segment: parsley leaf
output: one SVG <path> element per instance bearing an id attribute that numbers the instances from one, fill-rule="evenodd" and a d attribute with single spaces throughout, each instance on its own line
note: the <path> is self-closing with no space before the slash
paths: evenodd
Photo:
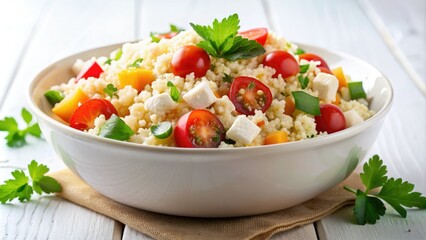
<path id="1" fill-rule="evenodd" d="M 60 192 L 62 189 L 61 185 L 53 178 L 48 176 L 44 176 L 49 170 L 46 165 L 38 164 L 34 159 L 28 166 L 29 174 L 32 180 L 32 187 L 30 184 L 29 177 L 21 170 L 16 170 L 11 173 L 14 178 L 5 181 L 3 185 L 0 185 L 0 202 L 4 204 L 11 201 L 16 198 L 21 202 L 30 200 L 33 193 L 35 191 L 39 194 L 45 193 Z"/>
<path id="2" fill-rule="evenodd" d="M 232 83 L 233 79 L 233 77 L 225 73 L 224 74 L 224 75 L 222 79 L 224 82 Z"/>
<path id="3" fill-rule="evenodd" d="M 120 48 L 116 50 L 115 55 L 113 59 L 109 58 L 106 60 L 104 64 L 106 64 L 110 65 L 113 60 L 116 61 L 120 59 L 122 55 L 123 51 L 122 53 L 122 48 Z"/>
<path id="4" fill-rule="evenodd" d="M 414 188 L 413 184 L 407 182 L 403 182 L 400 178 L 396 179 L 392 178 L 388 179 L 386 167 L 378 155 L 373 155 L 368 162 L 364 164 L 363 169 L 364 172 L 359 175 L 366 188 L 365 191 L 356 190 L 344 185 L 344 189 L 348 190 L 356 195 L 354 214 L 358 223 L 363 225 L 367 223 L 371 224 L 375 224 L 378 219 L 385 214 L 385 207 L 383 201 L 387 202 L 391 206 L 405 219 L 407 212 L 403 207 L 416 207 L 422 209 L 426 209 L 426 197 L 422 196 L 420 192 L 413 192 Z M 382 187 L 379 193 L 371 192 L 369 191 L 373 189 Z"/>
<path id="5" fill-rule="evenodd" d="M 143 59 L 144 58 L 140 58 L 136 60 L 134 62 L 128 66 L 129 67 L 140 68 L 140 63 L 142 63 Z"/>
<path id="6" fill-rule="evenodd" d="M 116 92 L 119 90 L 111 83 L 107 85 L 103 90 L 109 97 L 110 95 L 110 98 L 113 98 L 113 96 L 119 97 L 118 96 Z"/>
<path id="7" fill-rule="evenodd" d="M 298 78 L 298 80 L 300 84 L 302 89 L 304 89 L 308 86 L 309 82 L 309 78 L 308 77 L 304 77 L 301 75 L 299 75 Z"/>
<path id="8" fill-rule="evenodd" d="M 21 147 L 26 144 L 26 139 L 27 133 L 35 137 L 40 138 L 41 136 L 41 131 L 39 127 L 38 123 L 31 124 L 33 118 L 31 114 L 27 109 L 23 108 L 21 112 L 21 115 L 27 126 L 25 129 L 20 130 L 17 121 L 12 117 L 6 117 L 0 121 L 0 131 L 4 131 L 9 132 L 5 138 L 9 147 Z"/>
<path id="9" fill-rule="evenodd" d="M 199 36 L 204 39 L 196 45 L 202 48 L 210 55 L 214 57 L 221 58 L 231 61 L 235 61 L 239 59 L 248 59 L 265 53 L 265 50 L 262 45 L 258 43 L 254 40 L 250 40 L 237 35 L 240 27 L 239 24 L 240 20 L 237 14 L 235 14 L 223 19 L 220 23 L 216 18 L 213 22 L 211 26 L 205 26 L 189 23 Z"/>
<path id="10" fill-rule="evenodd" d="M 300 68 L 299 73 L 306 73 L 310 66 L 310 64 L 303 64 L 305 65 L 300 65 Z"/>
<path id="11" fill-rule="evenodd" d="M 179 91 L 175 85 L 170 81 L 168 81 L 167 84 L 168 87 L 170 87 L 170 95 L 173 101 L 178 102 L 179 98 L 180 98 L 180 94 Z"/>
<path id="12" fill-rule="evenodd" d="M 298 48 L 295 53 L 296 55 L 300 55 L 305 53 L 305 51 L 303 49 L 299 48 Z"/>

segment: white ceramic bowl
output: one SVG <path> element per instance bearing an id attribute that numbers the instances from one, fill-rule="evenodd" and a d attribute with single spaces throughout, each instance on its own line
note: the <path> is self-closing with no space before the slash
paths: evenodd
<path id="1" fill-rule="evenodd" d="M 59 121 L 51 111 L 51 107 L 42 94 L 53 85 L 65 82 L 72 77 L 71 68 L 76 59 L 87 59 L 93 56 L 105 56 L 121 45 L 114 45 L 87 51 L 68 57 L 53 64 L 38 74 L 29 86 L 28 95 L 30 108 L 36 115 L 45 138 L 68 167 L 92 187 L 102 194 L 116 201 L 138 208 L 161 213 L 185 216 L 206 217 L 226 217 L 259 214 L 288 208 L 310 199 L 341 182 L 352 172 L 376 139 L 385 116 L 390 108 L 393 93 L 390 83 L 376 68 L 361 60 L 343 53 L 338 53 L 307 45 L 300 45 L 303 49 L 321 56 L 332 66 L 340 66 L 355 80 L 362 80 L 371 102 L 370 108 L 377 112 L 374 116 L 363 123 L 342 131 L 330 135 L 297 142 L 257 147 L 226 149 L 193 149 L 147 146 L 112 140 L 90 135 L 69 127 Z"/>

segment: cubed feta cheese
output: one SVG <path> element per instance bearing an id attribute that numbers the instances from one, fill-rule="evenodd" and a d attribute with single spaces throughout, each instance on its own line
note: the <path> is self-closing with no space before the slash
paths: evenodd
<path id="1" fill-rule="evenodd" d="M 162 94 L 157 95 L 150 98 L 145 102 L 145 108 L 151 112 L 160 115 L 164 114 L 175 108 L 176 104 L 170 96 L 170 95 L 166 93 L 162 93 Z"/>
<path id="2" fill-rule="evenodd" d="M 209 84 L 205 82 L 203 82 L 197 85 L 183 96 L 183 99 L 194 109 L 201 109 L 206 108 L 215 102 L 217 99 L 214 93 L 209 86 Z"/>
<path id="3" fill-rule="evenodd" d="M 313 83 L 313 90 L 318 92 L 318 97 L 324 101 L 326 102 L 330 102 L 335 101 L 336 95 L 338 89 L 339 83 L 337 79 L 334 75 L 324 73 L 320 73 L 314 78 Z"/>
<path id="4" fill-rule="evenodd" d="M 354 110 L 351 110 L 344 112 L 344 114 L 346 122 L 346 128 L 348 128 L 360 123 L 364 121 L 362 117 Z"/>
<path id="5" fill-rule="evenodd" d="M 260 132 L 261 130 L 256 124 L 251 121 L 244 115 L 239 115 L 226 133 L 226 136 L 232 140 L 240 142 L 244 144 L 248 144 L 251 143 Z"/>

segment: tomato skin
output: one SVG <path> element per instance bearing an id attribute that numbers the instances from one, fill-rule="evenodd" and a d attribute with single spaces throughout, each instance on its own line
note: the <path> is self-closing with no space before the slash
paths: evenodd
<path id="1" fill-rule="evenodd" d="M 274 51 L 269 53 L 268 53 L 262 63 L 264 66 L 268 66 L 274 68 L 276 71 L 274 75 L 273 76 L 275 79 L 280 73 L 284 79 L 285 78 L 295 75 L 299 73 L 300 69 L 299 65 L 295 58 L 289 53 L 285 51 Z"/>
<path id="2" fill-rule="evenodd" d="M 173 74 L 181 77 L 185 78 L 187 74 L 194 72 L 195 77 L 199 78 L 204 76 L 209 69 L 211 63 L 210 58 L 204 49 L 193 45 L 186 45 L 188 46 L 183 46 L 178 49 L 173 55 L 171 62 L 171 69 Z"/>
<path id="3" fill-rule="evenodd" d="M 99 115 L 104 114 L 106 119 L 109 119 L 113 114 L 118 115 L 117 111 L 113 105 L 107 100 L 103 99 L 92 99 L 85 102 L 77 108 L 73 114 L 70 119 L 70 127 L 83 131 L 94 127 L 94 121 Z"/>
<path id="4" fill-rule="evenodd" d="M 322 63 L 316 67 L 324 67 L 328 69 L 330 72 L 330 69 L 328 65 L 324 59 L 317 55 L 310 53 L 299 54 L 299 59 L 304 59 L 308 61 L 318 61 Z"/>
<path id="5" fill-rule="evenodd" d="M 157 36 L 155 36 L 161 39 L 170 39 L 174 37 L 179 33 L 177 32 L 168 32 L 170 33 L 166 33 L 160 34 Z"/>
<path id="6" fill-rule="evenodd" d="M 264 84 L 258 80 L 254 78 L 245 76 L 239 76 L 234 79 L 230 87 L 229 98 L 235 107 L 237 112 L 247 115 L 254 115 L 256 110 L 262 110 L 263 113 L 269 108 L 272 102 L 272 94 L 269 88 Z M 263 92 L 262 96 L 257 94 L 257 93 L 259 90 Z M 240 94 L 240 89 L 244 89 L 244 94 Z"/>
<path id="7" fill-rule="evenodd" d="M 177 147 L 192 148 L 217 148 L 221 141 L 225 140 L 225 130 L 223 125 L 217 117 L 217 116 L 207 110 L 203 109 L 196 109 L 189 112 L 184 115 L 180 118 L 176 124 L 174 131 L 174 136 Z"/>
<path id="8" fill-rule="evenodd" d="M 98 65 L 96 61 L 95 60 L 92 64 L 87 66 L 82 69 L 75 79 L 75 82 L 77 82 L 81 79 L 83 78 L 86 79 L 90 77 L 99 78 L 100 74 L 103 73 L 103 69 Z"/>
<path id="9" fill-rule="evenodd" d="M 239 32 L 238 35 L 248 39 L 257 41 L 257 42 L 263 46 L 265 43 L 267 39 L 268 35 L 268 29 L 266 28 L 253 28 L 255 29 L 250 29 L 245 31 Z"/>
<path id="10" fill-rule="evenodd" d="M 315 116 L 316 128 L 317 132 L 326 132 L 330 134 L 335 132 L 340 131 L 346 128 L 346 121 L 342 111 L 336 106 L 332 104 L 322 104 L 320 107 L 321 115 L 319 116 Z"/>
<path id="11" fill-rule="evenodd" d="M 321 72 L 333 75 L 334 74 L 330 71 L 331 70 L 325 67 L 317 67 L 319 68 Z"/>

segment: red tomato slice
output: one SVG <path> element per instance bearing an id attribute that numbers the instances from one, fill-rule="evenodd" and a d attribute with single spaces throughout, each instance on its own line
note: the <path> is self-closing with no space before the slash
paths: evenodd
<path id="1" fill-rule="evenodd" d="M 157 35 L 156 37 L 160 38 L 161 39 L 170 39 L 174 37 L 179 33 L 176 32 L 168 32 L 170 33 L 165 33 Z"/>
<path id="2" fill-rule="evenodd" d="M 266 28 L 255 28 L 253 29 L 252 29 L 244 31 L 238 33 L 238 35 L 242 36 L 243 38 L 247 38 L 251 40 L 255 40 L 256 41 L 263 46 L 265 43 L 267 39 L 268 33 L 268 29 Z"/>
<path id="3" fill-rule="evenodd" d="M 273 77 L 277 78 L 280 73 L 284 79 L 285 78 L 295 75 L 299 72 L 300 68 L 298 63 L 294 57 L 292 55 L 285 51 L 275 51 L 268 53 L 262 63 L 263 65 L 271 67 L 275 69 L 276 71 Z"/>
<path id="4" fill-rule="evenodd" d="M 196 109 L 182 116 L 178 121 L 174 130 L 174 136 L 177 147 L 194 148 L 215 148 L 219 146 L 220 142 L 225 139 L 225 130 L 223 125 L 218 118 L 214 114 L 207 110 L 203 109 Z"/>
<path id="5" fill-rule="evenodd" d="M 103 69 L 98 65 L 96 61 L 93 62 L 93 63 L 83 68 L 77 76 L 75 80 L 75 82 L 77 82 L 82 78 L 86 79 L 90 77 L 99 78 L 100 75 L 103 71 Z"/>
<path id="6" fill-rule="evenodd" d="M 315 117 L 316 126 L 316 130 L 319 132 L 323 132 L 332 133 L 342 130 L 346 128 L 346 121 L 343 112 L 336 106 L 332 104 L 321 104 L 320 109 L 321 115 Z"/>
<path id="7" fill-rule="evenodd" d="M 325 67 L 317 67 L 319 68 L 321 72 L 333 75 L 333 74 L 330 70 L 329 68 Z"/>
<path id="8" fill-rule="evenodd" d="M 272 100 L 272 95 L 270 89 L 264 84 L 258 80 L 254 78 L 245 76 L 241 76 L 234 79 L 230 87 L 229 97 L 238 112 L 247 115 L 254 115 L 255 110 L 260 110 L 264 112 L 268 109 L 271 104 Z"/>
<path id="9" fill-rule="evenodd" d="M 204 49 L 193 45 L 189 45 L 181 47 L 173 54 L 171 62 L 171 69 L 174 75 L 181 76 L 179 77 L 185 78 L 187 74 L 194 72 L 195 77 L 199 78 L 204 76 L 209 69 L 211 64 L 210 58 Z"/>
<path id="10" fill-rule="evenodd" d="M 81 131 L 93 128 L 95 119 L 102 114 L 104 114 L 106 119 L 109 119 L 113 114 L 118 115 L 117 111 L 113 105 L 107 100 L 103 99 L 92 99 L 85 102 L 77 108 L 73 114 L 70 119 L 70 126 Z"/>
<path id="11" fill-rule="evenodd" d="M 330 70 L 328 65 L 325 60 L 320 57 L 317 55 L 310 53 L 299 54 L 299 59 L 304 59 L 308 61 L 318 61 L 322 63 L 316 67 L 324 67 Z"/>

